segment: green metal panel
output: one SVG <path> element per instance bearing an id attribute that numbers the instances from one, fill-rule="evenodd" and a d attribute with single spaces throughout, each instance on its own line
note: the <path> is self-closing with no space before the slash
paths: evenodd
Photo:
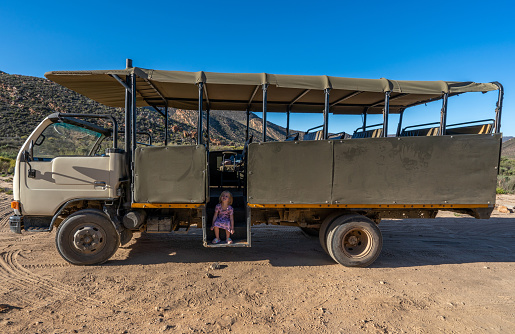
<path id="1" fill-rule="evenodd" d="M 282 204 L 286 203 L 305 204 L 322 204 L 329 203 L 331 199 L 332 167 L 332 141 L 307 141 L 303 142 L 271 142 L 250 144 L 248 150 L 248 203 L 271 204 Z"/>
<path id="2" fill-rule="evenodd" d="M 273 142 L 249 145 L 248 176 L 249 203 L 256 204 L 448 204 L 494 204 L 497 172 L 501 139 L 501 134 L 494 135 L 470 135 L 431 137 L 372 138 L 329 141 L 283 142 Z"/>
<path id="3" fill-rule="evenodd" d="M 493 204 L 495 200 L 496 179 L 501 139 L 501 135 L 461 135 L 459 136 L 424 137 L 377 138 L 336 141 L 334 145 L 334 161 L 333 202 L 347 204 Z"/>
<path id="4" fill-rule="evenodd" d="M 205 203 L 206 197 L 206 185 L 207 163 L 206 150 L 204 146 L 199 145 L 197 146 L 178 146 L 137 148 L 135 162 L 135 186 L 134 201 L 141 203 Z"/>

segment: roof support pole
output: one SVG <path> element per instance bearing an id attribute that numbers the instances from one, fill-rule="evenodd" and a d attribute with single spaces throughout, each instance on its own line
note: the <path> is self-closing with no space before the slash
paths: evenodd
<path id="1" fill-rule="evenodd" d="M 385 106 L 383 112 L 383 132 L 382 137 L 387 137 L 388 135 L 387 130 L 388 132 L 388 127 L 389 109 L 389 105 L 391 92 L 390 91 L 386 91 L 388 92 L 385 92 Z"/>
<path id="2" fill-rule="evenodd" d="M 203 95 L 203 82 L 199 82 L 198 85 L 199 89 L 198 108 L 198 114 L 197 135 L 197 145 L 201 145 L 202 143 L 203 123 L 202 125 L 203 117 L 202 113 Z"/>
<path id="3" fill-rule="evenodd" d="M 136 147 L 137 139 L 136 141 L 137 125 L 137 121 L 136 98 L 136 76 L 134 73 L 130 75 L 131 85 L 131 92 L 132 90 L 131 99 L 131 134 L 132 156 L 132 167 L 134 170 L 135 152 Z"/>
<path id="4" fill-rule="evenodd" d="M 323 139 L 326 140 L 328 139 L 328 131 L 329 111 L 329 100 L 330 88 L 325 88 L 327 89 L 324 89 L 325 98 L 324 113 L 324 118 L 323 135 Z"/>
<path id="5" fill-rule="evenodd" d="M 401 109 L 400 112 L 399 117 L 399 121 L 396 134 L 396 137 L 399 137 L 401 132 L 402 126 L 403 116 L 405 109 Z"/>
<path id="6" fill-rule="evenodd" d="M 210 108 L 207 108 L 206 113 L 206 145 L 207 149 L 209 149 L 210 139 L 209 132 L 210 134 Z"/>
<path id="7" fill-rule="evenodd" d="M 499 92 L 498 99 L 496 106 L 496 111 L 495 109 L 496 114 L 494 126 L 495 127 L 494 132 L 495 133 L 500 133 L 501 123 L 501 118 L 503 103 L 503 99 L 504 93 L 503 86 L 498 82 L 491 82 L 494 84 L 499 88 Z"/>
<path id="8" fill-rule="evenodd" d="M 289 134 L 290 121 L 291 105 L 289 105 L 287 111 L 287 115 L 286 132 L 286 138 L 288 138 Z"/>
<path id="9" fill-rule="evenodd" d="M 132 102 L 131 104 L 132 98 L 130 88 L 131 82 L 130 76 L 127 76 L 125 84 L 125 130 L 124 128 L 125 134 L 125 152 L 129 153 L 131 148 L 131 126 L 132 112 L 131 113 Z M 130 156 L 127 157 L 129 164 L 131 160 Z"/>
<path id="10" fill-rule="evenodd" d="M 363 128 L 362 126 L 363 131 L 366 131 L 367 121 L 367 117 L 368 107 L 364 109 L 363 116 Z"/>
<path id="11" fill-rule="evenodd" d="M 441 136 L 446 135 L 446 127 L 447 113 L 448 97 L 448 93 L 444 93 L 442 101 L 441 116 L 440 120 L 439 135 Z"/>
<path id="12" fill-rule="evenodd" d="M 169 125 L 168 120 L 168 100 L 165 100 L 165 134 L 165 138 L 164 145 L 167 146 L 168 144 L 169 134 L 168 129 Z"/>
<path id="13" fill-rule="evenodd" d="M 249 133 L 250 117 L 250 112 L 248 108 L 247 107 L 246 114 L 246 136 L 245 141 L 247 142 L 249 139 Z"/>
<path id="14" fill-rule="evenodd" d="M 136 76 L 133 72 L 130 76 L 130 86 L 132 94 L 131 95 L 131 102 L 130 100 L 131 108 L 131 154 L 132 158 L 131 159 L 131 176 L 132 174 L 131 183 L 131 203 L 134 203 L 134 191 L 135 169 L 135 152 L 136 148 L 137 116 L 136 103 L 137 99 L 136 94 Z"/>
<path id="15" fill-rule="evenodd" d="M 266 142 L 267 124 L 267 95 L 268 83 L 264 83 L 266 84 L 262 84 L 263 96 L 263 120 L 262 118 L 263 124 L 263 133 L 262 142 Z"/>

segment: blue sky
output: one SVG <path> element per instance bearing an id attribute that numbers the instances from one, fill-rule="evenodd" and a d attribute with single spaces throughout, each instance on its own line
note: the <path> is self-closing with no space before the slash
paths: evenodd
<path id="1" fill-rule="evenodd" d="M 42 77 L 46 71 L 125 68 L 125 58 L 132 58 L 135 66 L 167 70 L 230 72 L 321 75 L 366 78 L 386 78 L 400 80 L 437 80 L 485 82 L 500 81 L 505 89 L 505 95 L 501 130 L 506 135 L 515 137 L 514 93 L 515 89 L 515 27 L 512 23 L 515 5 L 508 1 L 434 1 L 428 2 L 406 1 L 323 1 L 264 1 L 254 2 L 232 1 L 94 1 L 84 2 L 60 1 L 4 1 L 0 3 L 0 28 L 2 32 L 0 59 L 0 70 L 10 73 Z M 468 94 L 450 99 L 448 123 L 493 118 L 497 95 L 493 92 L 486 94 Z M 440 103 L 407 111 L 404 125 L 439 121 Z M 330 120 L 330 131 L 352 131 L 361 123 L 360 117 L 333 116 Z M 303 130 L 322 123 L 322 115 L 292 115 L 291 128 Z M 285 125 L 285 114 L 268 115 L 270 121 Z M 396 127 L 397 117 L 392 115 L 390 133 Z M 380 117 L 370 119 L 369 123 L 380 121 Z"/>

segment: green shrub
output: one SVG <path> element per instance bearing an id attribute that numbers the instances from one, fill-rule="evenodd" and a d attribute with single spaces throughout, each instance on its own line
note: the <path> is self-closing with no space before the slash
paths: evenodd
<path id="1" fill-rule="evenodd" d="M 12 174 L 14 171 L 16 160 L 14 160 L 9 158 L 1 157 L 0 155 L 0 173 L 4 174 L 2 175 L 8 174 Z"/>
<path id="2" fill-rule="evenodd" d="M 497 187 L 496 190 L 496 194 L 506 194 L 506 191 L 501 187 Z"/>

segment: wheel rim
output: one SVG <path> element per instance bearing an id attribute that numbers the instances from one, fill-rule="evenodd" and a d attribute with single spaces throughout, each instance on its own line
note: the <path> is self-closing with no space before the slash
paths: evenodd
<path id="1" fill-rule="evenodd" d="M 98 226 L 94 225 L 84 225 L 78 227 L 75 231 L 73 235 L 73 245 L 78 252 L 85 254 L 90 254 L 98 252 L 103 248 L 106 238 L 106 234 L 104 230 Z"/>
<path id="2" fill-rule="evenodd" d="M 343 236 L 342 241 L 342 248 L 343 252 L 347 257 L 354 258 L 361 258 L 366 256 L 370 252 L 372 244 L 371 245 L 372 235 L 368 231 L 361 229 L 356 228 L 349 231 Z"/>

